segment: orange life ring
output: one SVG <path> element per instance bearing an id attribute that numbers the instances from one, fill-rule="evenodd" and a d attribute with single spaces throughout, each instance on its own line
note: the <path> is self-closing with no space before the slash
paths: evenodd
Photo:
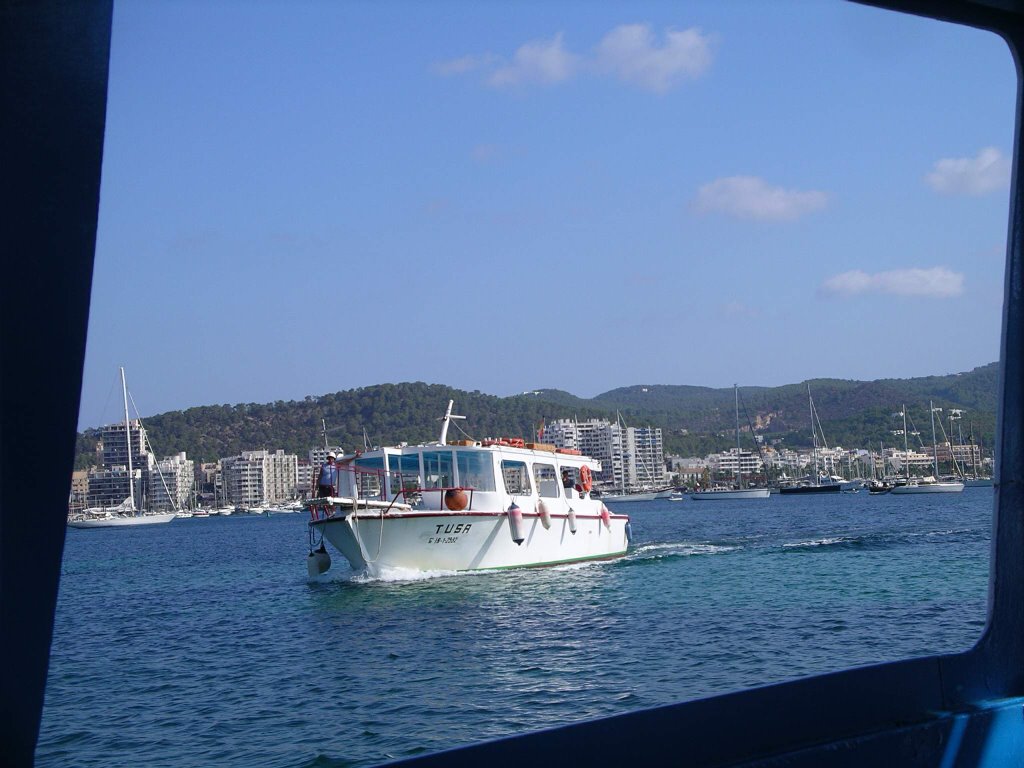
<path id="1" fill-rule="evenodd" d="M 589 466 L 584 465 L 580 469 L 580 484 L 585 492 L 589 492 L 592 487 L 592 474 Z"/>

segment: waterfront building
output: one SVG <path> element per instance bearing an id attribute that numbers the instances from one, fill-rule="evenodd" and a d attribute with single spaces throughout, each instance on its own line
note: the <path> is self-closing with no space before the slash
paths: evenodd
<path id="1" fill-rule="evenodd" d="M 230 503 L 245 507 L 252 507 L 294 499 L 297 493 L 298 458 L 293 454 L 285 454 L 282 449 L 272 453 L 265 450 L 253 451 L 243 451 L 237 456 L 220 459 L 223 497 Z"/>
<path id="2" fill-rule="evenodd" d="M 597 482 L 611 488 L 633 488 L 663 486 L 666 482 L 662 432 L 661 428 L 643 427 L 628 427 L 603 419 L 591 419 L 579 422 L 571 419 L 558 419 L 544 425 L 542 440 L 559 448 L 574 449 L 601 462 L 601 470 L 594 475 Z"/>
<path id="3" fill-rule="evenodd" d="M 698 483 L 703 481 L 705 473 L 708 469 L 708 463 L 704 458 L 695 457 L 666 456 L 666 464 L 668 471 L 677 478 L 677 482 L 691 487 Z"/>
<path id="4" fill-rule="evenodd" d="M 148 476 L 149 498 L 148 508 L 152 510 L 167 511 L 191 507 L 191 499 L 195 485 L 194 461 L 187 459 L 185 451 L 155 462 Z"/>
<path id="5" fill-rule="evenodd" d="M 713 473 L 735 476 L 738 472 L 748 476 L 761 473 L 765 465 L 758 454 L 748 451 L 731 448 L 727 451 L 709 455 L 706 460 L 708 469 Z"/>

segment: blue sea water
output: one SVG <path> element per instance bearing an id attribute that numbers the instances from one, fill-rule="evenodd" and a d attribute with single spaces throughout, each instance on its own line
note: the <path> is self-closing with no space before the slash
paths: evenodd
<path id="1" fill-rule="evenodd" d="M 622 505 L 632 519 L 633 540 L 627 557 L 604 563 L 545 569 L 426 576 L 415 580 L 371 580 L 354 575 L 336 552 L 331 572 L 310 583 L 306 573 L 306 515 L 178 520 L 166 525 L 122 529 L 68 530 L 37 766 L 360 766 L 511 734 L 863 664 L 966 649 L 979 638 L 985 619 L 993 497 L 992 489 L 969 489 L 954 495 L 773 497 L 765 501 L 653 502 Z"/>

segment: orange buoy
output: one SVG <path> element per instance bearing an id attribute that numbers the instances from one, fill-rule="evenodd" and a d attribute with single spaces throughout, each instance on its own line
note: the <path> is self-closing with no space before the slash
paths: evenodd
<path id="1" fill-rule="evenodd" d="M 507 513 L 510 526 L 510 532 L 512 539 L 517 545 L 521 545 L 525 538 L 523 534 L 523 519 L 521 510 L 519 506 L 513 502 L 509 508 Z"/>
<path id="2" fill-rule="evenodd" d="M 444 495 L 444 503 L 448 510 L 455 511 L 461 511 L 466 509 L 468 505 L 468 495 L 461 489 L 448 489 Z"/>

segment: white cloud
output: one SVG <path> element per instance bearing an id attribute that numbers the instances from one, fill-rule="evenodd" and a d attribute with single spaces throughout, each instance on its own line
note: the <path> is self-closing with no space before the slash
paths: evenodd
<path id="1" fill-rule="evenodd" d="M 699 29 L 693 28 L 682 31 L 666 30 L 664 45 L 658 48 L 649 24 L 631 24 L 618 26 L 606 35 L 597 48 L 596 66 L 603 71 L 610 71 L 622 80 L 656 92 L 665 92 L 683 79 L 700 77 L 711 64 L 711 52 L 708 37 L 704 36 Z"/>
<path id="2" fill-rule="evenodd" d="M 961 194 L 977 196 L 1008 187 L 1010 177 L 1010 161 L 996 147 L 985 147 L 973 158 L 947 158 L 938 160 L 934 165 L 932 172 L 926 176 L 927 183 L 935 190 L 943 194 Z"/>
<path id="3" fill-rule="evenodd" d="M 927 269 L 915 268 L 886 271 L 870 274 L 857 270 L 846 272 L 827 279 L 821 286 L 821 290 L 824 294 L 849 296 L 865 293 L 878 293 L 936 298 L 948 298 L 960 295 L 963 291 L 964 275 L 952 271 L 945 267 L 935 267 Z"/>
<path id="4" fill-rule="evenodd" d="M 697 211 L 703 213 L 719 212 L 742 218 L 769 221 L 795 220 L 806 214 L 822 209 L 828 204 L 828 194 L 813 190 L 806 191 L 792 190 L 769 186 L 761 177 L 736 176 L 719 179 L 702 186 L 698 191 L 694 206 Z"/>
<path id="5" fill-rule="evenodd" d="M 562 32 L 549 39 L 534 40 L 519 47 L 510 60 L 490 52 L 479 55 L 470 55 L 435 63 L 430 67 L 435 74 L 443 76 L 462 75 L 479 71 L 484 72 L 484 82 L 491 87 L 504 88 L 533 84 L 550 85 L 566 82 L 581 72 L 598 75 L 610 75 L 646 90 L 664 93 L 686 79 L 695 79 L 706 72 L 712 61 L 711 38 L 695 27 L 681 31 L 666 29 L 663 41 L 658 41 L 649 24 L 629 24 L 616 27 L 606 34 L 596 47 L 592 56 L 579 55 L 565 48 Z"/>
<path id="6" fill-rule="evenodd" d="M 561 32 L 550 40 L 532 41 L 521 46 L 515 53 L 511 64 L 499 68 L 492 73 L 487 82 L 494 87 L 505 87 L 531 83 L 552 84 L 566 80 L 574 74 L 578 67 L 580 58 L 568 52 L 563 46 Z"/>
<path id="7" fill-rule="evenodd" d="M 437 74 L 444 76 L 460 75 L 490 66 L 494 62 L 495 58 L 492 54 L 484 54 L 482 55 L 468 55 L 455 59 L 436 63 L 432 65 L 432 70 Z"/>

